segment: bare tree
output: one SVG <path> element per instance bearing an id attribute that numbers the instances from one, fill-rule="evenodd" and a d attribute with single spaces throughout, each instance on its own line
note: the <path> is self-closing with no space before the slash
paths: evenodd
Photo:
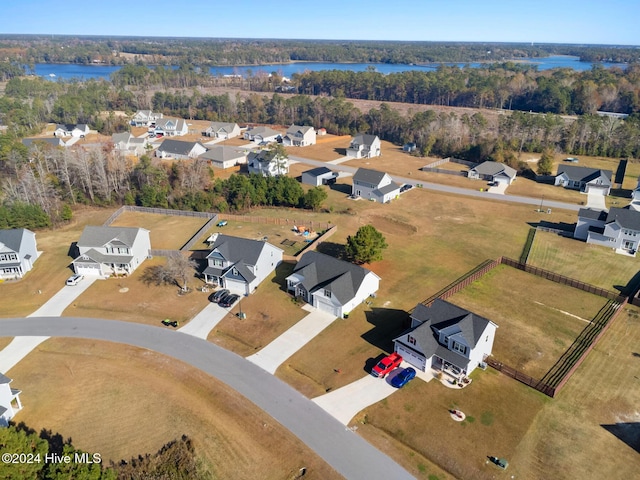
<path id="1" fill-rule="evenodd" d="M 181 254 L 169 256 L 165 267 L 178 286 L 184 291 L 188 291 L 188 281 L 194 277 L 195 271 L 197 265 L 196 262 Z"/>

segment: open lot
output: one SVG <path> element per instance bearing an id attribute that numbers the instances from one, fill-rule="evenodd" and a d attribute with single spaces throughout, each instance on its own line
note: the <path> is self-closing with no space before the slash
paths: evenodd
<path id="1" fill-rule="evenodd" d="M 527 263 L 560 274 L 615 292 L 620 291 L 638 272 L 640 268 L 640 259 L 623 255 L 617 254 L 612 250 L 601 246 L 589 244 L 579 240 L 564 237 L 548 232 L 537 231 Z"/>
<path id="2" fill-rule="evenodd" d="M 147 350 L 106 342 L 70 339 L 50 339 L 41 345 L 9 372 L 15 386 L 22 390 L 21 398 L 24 408 L 15 418 L 37 431 L 47 429 L 73 440 L 74 446 L 85 451 L 101 453 L 104 462 L 128 460 L 141 454 L 154 453 L 166 443 L 185 434 L 193 440 L 196 453 L 208 468 L 214 478 L 254 478 L 278 480 L 294 478 L 302 466 L 307 468 L 308 477 L 314 479 L 337 479 L 341 477 L 296 438 L 254 405 L 220 382 L 171 358 Z"/>
<path id="3" fill-rule="evenodd" d="M 287 147 L 287 151 L 290 155 L 322 161 L 330 161 L 346 156 L 346 149 L 350 144 L 352 137 L 348 135 L 344 136 L 332 135 L 329 134 L 324 136 L 317 136 L 317 144 L 304 147 Z"/>
<path id="4" fill-rule="evenodd" d="M 207 218 L 167 215 L 125 211 L 113 222 L 111 226 L 135 227 L 144 228 L 150 231 L 151 249 L 180 249 L 206 222 Z"/>
<path id="5" fill-rule="evenodd" d="M 606 299 L 565 285 L 561 285 L 505 265 L 500 265 L 447 300 L 492 321 L 498 325 L 492 357 L 526 374 L 539 379 L 549 370 L 606 303 Z"/>

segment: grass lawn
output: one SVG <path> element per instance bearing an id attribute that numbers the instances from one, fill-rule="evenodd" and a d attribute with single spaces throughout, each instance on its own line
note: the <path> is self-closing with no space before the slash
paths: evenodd
<path id="1" fill-rule="evenodd" d="M 328 135 L 317 137 L 317 144 L 304 147 L 287 147 L 287 152 L 292 156 L 297 156 L 310 159 L 324 161 L 330 161 L 346 156 L 346 149 L 350 144 L 352 137 L 348 135 L 344 136 Z"/>
<path id="2" fill-rule="evenodd" d="M 562 237 L 552 233 L 538 231 L 536 235 L 528 259 L 528 263 L 534 266 L 549 270 L 612 291 L 617 292 L 630 281 L 640 268 L 640 259 L 617 254 L 612 250 L 601 246 L 589 244 L 579 240 Z"/>
<path id="3" fill-rule="evenodd" d="M 129 277 L 117 278 L 96 281 L 70 306 L 63 312 L 63 316 L 76 316 L 111 319 L 158 325 L 165 318 L 179 321 L 181 325 L 188 321 L 208 304 L 208 293 L 204 293 L 194 288 L 191 292 L 185 295 L 178 295 L 179 289 L 176 285 L 166 285 L 158 286 L 145 284 L 140 278 L 147 267 L 166 263 L 166 259 L 162 257 L 155 257 L 147 260 Z M 201 286 L 201 281 L 194 279 L 190 282 L 191 287 Z"/>
<path id="4" fill-rule="evenodd" d="M 151 249 L 179 249 L 206 223 L 207 219 L 203 218 L 155 214 L 136 212 L 131 212 L 125 211 L 113 222 L 112 226 L 135 227 L 145 228 L 150 231 Z"/>
<path id="5" fill-rule="evenodd" d="M 128 460 L 141 454 L 154 453 L 166 443 L 185 434 L 193 439 L 196 453 L 205 463 L 215 478 L 251 479 L 255 478 L 279 480 L 293 478 L 303 465 L 312 479 L 335 479 L 343 478 L 294 436 L 254 405 L 220 382 L 171 358 L 149 351 L 129 346 L 89 340 L 65 339 L 50 339 L 41 345 L 8 373 L 15 386 L 22 390 L 21 398 L 24 408 L 15 419 L 36 430 L 49 429 L 65 438 L 72 438 L 75 447 L 86 451 L 101 453 L 104 462 Z"/>
<path id="6" fill-rule="evenodd" d="M 492 354 L 494 358 L 539 380 L 551 368 L 606 302 L 604 298 L 546 280 L 505 265 L 500 265 L 447 300 L 452 303 L 467 309 L 492 321 L 498 325 Z"/>
<path id="7" fill-rule="evenodd" d="M 0 337 L 0 350 L 7 346 L 13 339 L 13 337 Z"/>
<path id="8" fill-rule="evenodd" d="M 73 258 L 69 256 L 69 250 L 72 243 L 78 240 L 85 226 L 90 225 L 100 225 L 113 213 L 114 209 L 80 209 L 75 211 L 73 220 L 68 224 L 52 229 L 39 230 L 35 232 L 38 250 L 43 252 L 34 264 L 34 268 L 20 281 L 0 283 L 0 295 L 3 299 L 0 311 L 0 316 L 7 317 L 26 316 L 39 308 L 64 286 L 66 280 L 74 271 L 69 267 Z"/>
<path id="9" fill-rule="evenodd" d="M 277 268 L 275 272 L 261 283 L 257 291 L 247 297 L 242 297 L 240 305 L 236 304 L 232 310 L 233 315 L 227 315 L 209 335 L 208 340 L 217 344 L 242 356 L 248 356 L 265 346 L 284 332 L 305 316 L 307 312 L 301 309 L 283 289 L 285 279 L 293 270 L 293 264 L 283 263 Z M 244 320 L 240 320 L 234 315 L 241 309 L 248 317 Z"/>

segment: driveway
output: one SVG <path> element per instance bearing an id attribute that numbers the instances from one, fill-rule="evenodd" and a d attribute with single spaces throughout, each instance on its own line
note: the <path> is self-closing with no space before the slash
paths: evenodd
<path id="1" fill-rule="evenodd" d="M 589 191 L 587 194 L 587 203 L 586 208 L 597 210 L 605 210 L 607 209 L 605 200 L 605 196 L 602 192 L 598 191 Z"/>
<path id="2" fill-rule="evenodd" d="M 288 330 L 258 352 L 248 357 L 247 360 L 262 368 L 268 372 L 273 374 L 284 361 L 299 350 L 334 321 L 336 317 L 307 305 L 305 305 L 305 309 L 312 311 Z"/>
<path id="3" fill-rule="evenodd" d="M 49 338 L 45 336 L 30 336 L 28 337 L 15 337 L 4 349 L 0 350 L 0 373 L 5 373 L 13 367 L 35 348 L 41 343 Z"/>
<path id="4" fill-rule="evenodd" d="M 499 182 L 495 185 L 493 185 L 488 188 L 487 192 L 497 194 L 504 195 L 509 185 L 505 182 Z"/>
<path id="5" fill-rule="evenodd" d="M 214 303 L 208 305 L 185 325 L 177 330 L 182 333 L 194 336 L 206 340 L 209 334 L 217 325 L 230 311 Z"/>
<path id="6" fill-rule="evenodd" d="M 313 402 L 284 382 L 236 354 L 193 336 L 158 327 L 121 321 L 71 317 L 51 318 L 36 317 L 16 319 L 0 319 L 0 331 L 3 335 L 12 337 L 30 335 L 83 338 L 122 343 L 156 351 L 184 362 L 225 383 L 259 407 L 295 435 L 345 478 L 352 480 L 390 479 L 401 480 L 414 478 L 404 468 L 343 425 Z"/>
<path id="7" fill-rule="evenodd" d="M 65 286 L 41 307 L 33 313 L 28 316 L 31 317 L 37 316 L 38 317 L 49 316 L 53 317 L 60 316 L 65 309 L 70 305 L 87 289 L 99 278 L 97 277 L 85 277 L 75 286 Z"/>

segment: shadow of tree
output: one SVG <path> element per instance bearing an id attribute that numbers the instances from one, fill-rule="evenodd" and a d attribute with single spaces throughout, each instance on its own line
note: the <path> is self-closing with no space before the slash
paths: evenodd
<path id="1" fill-rule="evenodd" d="M 346 250 L 345 245 L 332 242 L 324 241 L 317 246 L 316 250 L 321 253 L 343 260 L 347 260 Z"/>

